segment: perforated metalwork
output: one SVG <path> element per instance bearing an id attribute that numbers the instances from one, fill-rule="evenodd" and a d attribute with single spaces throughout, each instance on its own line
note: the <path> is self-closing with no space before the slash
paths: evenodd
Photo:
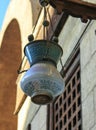
<path id="1" fill-rule="evenodd" d="M 50 107 L 49 124 L 50 125 L 48 129 L 49 130 L 81 130 L 81 101 L 80 78 L 80 62 L 79 49 L 71 58 L 67 64 L 65 66 L 64 76 L 65 84 L 66 85 L 65 88 L 64 93 L 57 98 L 51 105 L 50 103 L 49 109 Z M 50 118 L 52 118 L 51 120 L 50 122 Z"/>

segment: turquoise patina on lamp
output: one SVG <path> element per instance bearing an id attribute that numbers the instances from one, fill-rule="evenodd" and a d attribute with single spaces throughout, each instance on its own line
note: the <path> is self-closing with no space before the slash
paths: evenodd
<path id="1" fill-rule="evenodd" d="M 31 97 L 32 101 L 37 104 L 45 104 L 49 103 L 57 96 L 61 93 L 63 92 L 64 88 L 64 82 L 60 74 L 57 70 L 56 68 L 57 64 L 61 57 L 63 53 L 62 49 L 59 45 L 54 42 L 45 40 L 39 40 L 31 42 L 30 43 L 26 45 L 24 50 L 25 54 L 27 57 L 31 67 L 30 68 L 26 73 L 22 79 L 21 82 L 21 87 L 26 94 Z"/>

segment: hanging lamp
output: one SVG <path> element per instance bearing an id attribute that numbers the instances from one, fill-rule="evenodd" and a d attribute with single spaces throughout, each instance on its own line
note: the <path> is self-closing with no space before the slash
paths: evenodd
<path id="1" fill-rule="evenodd" d="M 43 105 L 47 104 L 51 102 L 59 95 L 63 92 L 64 88 L 64 81 L 62 77 L 58 71 L 57 70 L 57 65 L 60 60 L 62 55 L 63 55 L 63 51 L 61 47 L 58 44 L 58 40 L 49 41 L 44 39 L 42 40 L 34 40 L 33 37 L 29 38 L 29 43 L 25 46 L 24 51 L 24 53 L 28 60 L 30 64 L 30 69 L 26 72 L 21 81 L 21 87 L 24 93 L 31 97 L 32 102 L 37 103 L 35 104 Z M 44 7 L 44 12 L 46 13 L 46 8 L 45 8 L 48 4 L 49 1 L 47 0 L 40 0 L 41 5 Z M 44 23 L 43 21 L 44 31 L 46 26 L 47 27 L 49 24 L 49 23 L 46 19 L 46 15 L 45 13 L 44 16 Z M 43 31 L 45 38 L 45 30 L 44 33 Z"/>

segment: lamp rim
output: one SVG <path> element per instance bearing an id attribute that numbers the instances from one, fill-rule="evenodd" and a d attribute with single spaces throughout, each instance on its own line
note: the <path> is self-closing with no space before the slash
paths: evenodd
<path id="1" fill-rule="evenodd" d="M 50 46 L 52 44 L 59 47 L 61 51 L 61 57 L 63 55 L 63 51 L 62 47 L 58 44 L 52 41 L 46 40 L 36 40 L 29 42 L 26 46 L 25 44 L 24 51 L 25 56 L 26 55 L 25 51 L 26 47 L 32 44 L 36 44 L 40 42 L 45 42 L 45 43 L 49 42 L 48 46 Z"/>
<path id="2" fill-rule="evenodd" d="M 45 92 L 47 91 L 41 90 L 43 91 L 35 92 L 34 93 L 31 97 L 31 101 L 35 103 L 35 104 L 44 105 L 51 103 L 53 101 L 54 97 L 53 97 L 51 92 L 49 91 Z M 46 97 L 47 99 L 47 101 L 40 102 L 40 100 L 36 101 L 38 100 L 36 99 L 38 95 L 40 96 L 44 96 L 42 98 Z"/>

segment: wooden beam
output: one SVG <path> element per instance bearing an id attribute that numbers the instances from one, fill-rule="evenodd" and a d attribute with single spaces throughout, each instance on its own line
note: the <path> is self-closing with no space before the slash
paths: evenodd
<path id="1" fill-rule="evenodd" d="M 80 0 L 50 0 L 50 5 L 57 10 L 58 13 L 62 13 L 64 11 L 65 13 L 74 17 L 81 18 L 81 19 L 83 22 L 87 22 L 88 19 L 93 20 L 91 19 L 96 19 L 96 4 L 91 3 L 82 1 Z"/>

